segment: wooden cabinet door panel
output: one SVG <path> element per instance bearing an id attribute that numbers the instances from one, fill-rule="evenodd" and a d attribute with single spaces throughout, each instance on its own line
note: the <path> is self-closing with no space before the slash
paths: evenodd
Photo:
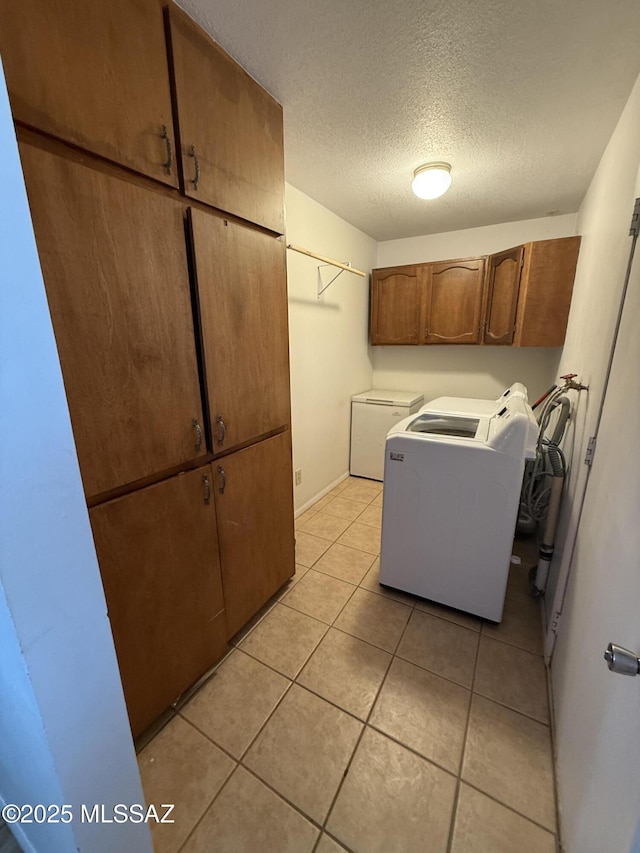
<path id="1" fill-rule="evenodd" d="M 423 342 L 430 344 L 454 343 L 459 344 L 474 344 L 479 342 L 479 330 L 483 297 L 484 257 L 428 264 L 428 286 L 425 290 L 426 303 L 423 316 Z"/>
<path id="2" fill-rule="evenodd" d="M 173 122 L 162 10 L 158 0 L 21 0 L 0 3 L 0 45 L 14 118 L 172 186 L 179 186 L 175 158 L 168 175 L 168 144 L 173 145 Z M 163 138 L 163 126 L 167 129 L 168 141 Z"/>
<path id="3" fill-rule="evenodd" d="M 34 226 L 63 374 L 86 494 L 88 498 L 171 468 L 207 453 L 203 442 L 198 450 L 193 418 L 203 423 L 183 220 L 183 208 L 179 203 L 23 143 L 20 148 Z"/>
<path id="4" fill-rule="evenodd" d="M 487 299 L 486 318 L 483 336 L 483 344 L 511 344 L 514 338 L 516 310 L 524 255 L 524 245 L 489 256 L 487 263 Z"/>
<path id="5" fill-rule="evenodd" d="M 579 236 L 532 242 L 526 245 L 520 297 L 517 311 L 515 344 L 519 346 L 561 347 L 564 341 L 581 239 Z"/>
<path id="6" fill-rule="evenodd" d="M 180 133 L 185 192 L 194 198 L 280 233 L 284 232 L 284 163 L 282 107 L 254 80 L 179 9 L 172 5 L 169 10 L 172 55 Z"/>
<path id="7" fill-rule="evenodd" d="M 223 655 L 226 641 L 214 501 L 206 502 L 206 475 L 212 487 L 212 468 L 206 466 L 90 509 L 90 517 L 129 716 L 134 736 L 141 732 Z"/>
<path id="8" fill-rule="evenodd" d="M 226 457 L 213 465 L 216 476 L 215 494 L 226 617 L 231 638 L 293 574 L 295 569 L 291 447 L 290 433 L 287 431 Z"/>
<path id="9" fill-rule="evenodd" d="M 232 223 L 200 210 L 191 209 L 190 214 L 195 262 L 199 308 L 214 452 L 225 450 L 290 424 L 290 395 L 285 247 L 282 241 L 257 230 Z"/>
<path id="10" fill-rule="evenodd" d="M 414 266 L 397 267 L 372 270 L 371 295 L 371 345 L 396 344 L 418 344 L 418 328 L 422 289 L 423 285 L 422 267 Z"/>

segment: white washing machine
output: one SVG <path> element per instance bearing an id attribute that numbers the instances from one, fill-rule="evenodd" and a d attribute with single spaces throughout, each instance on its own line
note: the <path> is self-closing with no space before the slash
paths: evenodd
<path id="1" fill-rule="evenodd" d="M 386 439 L 380 583 L 498 622 L 501 621 L 525 460 L 535 458 L 538 425 L 531 409 L 522 397 L 510 396 L 499 412 L 491 416 L 451 414 L 424 411 L 404 419 L 391 429 Z"/>
<path id="2" fill-rule="evenodd" d="M 497 400 L 457 397 L 441 397 L 433 399 L 423 406 L 419 411 L 432 412 L 446 412 L 452 414 L 471 414 L 481 416 L 490 416 L 496 414 L 506 404 L 507 400 L 513 397 L 520 397 L 528 402 L 528 392 L 526 386 L 518 382 L 514 382 Z"/>
<path id="3" fill-rule="evenodd" d="M 412 413 L 418 412 L 424 401 L 424 396 L 415 392 L 383 390 L 372 389 L 352 397 L 351 420 L 350 474 L 382 481 L 384 474 L 384 448 L 387 435 L 392 426 Z"/>

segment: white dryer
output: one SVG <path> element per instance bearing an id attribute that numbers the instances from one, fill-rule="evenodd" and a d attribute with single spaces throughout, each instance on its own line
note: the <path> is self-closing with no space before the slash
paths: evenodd
<path id="1" fill-rule="evenodd" d="M 380 583 L 498 622 L 501 621 L 525 460 L 535 458 L 538 426 L 530 407 L 521 396 L 512 396 L 494 416 L 476 416 L 422 411 L 401 421 L 390 430 L 385 444 L 385 460 Z"/>
<path id="2" fill-rule="evenodd" d="M 501 396 L 495 400 L 457 397 L 441 397 L 431 400 L 420 409 L 421 412 L 444 412 L 452 414 L 468 414 L 480 416 L 492 416 L 503 408 L 509 398 L 520 397 L 528 402 L 528 392 L 526 386 L 519 382 L 515 382 L 503 392 Z"/>

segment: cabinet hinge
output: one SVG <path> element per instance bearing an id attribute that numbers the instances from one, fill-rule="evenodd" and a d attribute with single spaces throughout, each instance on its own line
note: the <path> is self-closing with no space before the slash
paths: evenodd
<path id="1" fill-rule="evenodd" d="M 636 198 L 629 231 L 630 236 L 637 236 L 640 230 L 640 198 Z"/>
<path id="2" fill-rule="evenodd" d="M 585 454 L 584 463 L 589 466 L 592 465 L 596 449 L 597 440 L 597 436 L 591 436 L 589 439 L 586 452 Z"/>
<path id="3" fill-rule="evenodd" d="M 560 621 L 561 617 L 561 611 L 555 611 L 551 617 L 550 628 L 551 631 L 557 634 Z"/>

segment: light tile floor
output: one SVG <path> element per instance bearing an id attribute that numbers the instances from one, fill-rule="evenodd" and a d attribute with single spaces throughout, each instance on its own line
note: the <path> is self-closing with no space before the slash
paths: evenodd
<path id="1" fill-rule="evenodd" d="M 535 563 L 535 553 L 525 547 L 523 567 L 512 567 L 503 622 L 498 625 L 378 585 L 381 512 L 381 483 L 349 477 L 297 520 L 297 569 L 294 578 L 233 641 L 233 647 L 214 675 L 138 756 L 147 802 L 175 804 L 175 824 L 153 826 L 155 853 L 335 853 L 346 850 L 364 853 L 552 853 L 557 849 L 554 781 L 539 607 L 528 595 L 527 566 Z"/>

